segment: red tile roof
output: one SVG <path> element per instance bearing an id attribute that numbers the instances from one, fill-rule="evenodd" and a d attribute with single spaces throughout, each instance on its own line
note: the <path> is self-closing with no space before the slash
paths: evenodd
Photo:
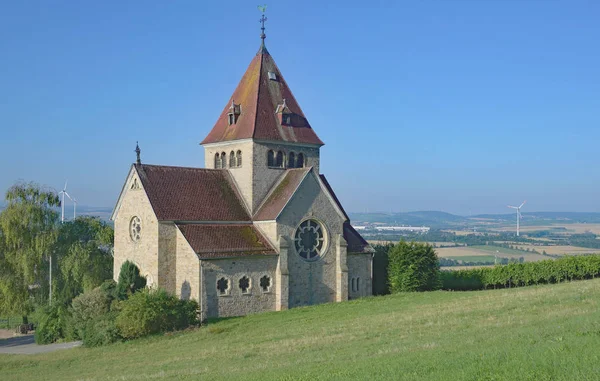
<path id="1" fill-rule="evenodd" d="M 280 141 L 324 145 L 309 124 L 282 75 L 271 56 L 265 48 L 261 48 L 250 64 L 237 87 L 211 131 L 201 144 L 204 144 L 248 138 L 273 141 Z M 303 122 L 290 126 L 281 124 L 278 116 L 275 112 L 278 106 L 283 104 L 285 98 L 287 109 L 297 116 L 294 120 Z M 228 113 L 232 102 L 241 106 L 241 112 L 235 124 L 229 125 L 228 120 Z M 277 80 L 269 79 L 268 72 L 275 73 Z"/>
<path id="2" fill-rule="evenodd" d="M 349 221 L 345 221 L 343 228 L 343 236 L 347 243 L 347 253 L 371 253 L 372 249 L 367 242 L 352 226 Z"/>
<path id="3" fill-rule="evenodd" d="M 328 191 L 342 212 L 346 220 L 348 221 L 350 220 L 347 214 L 341 204 L 335 193 L 326 178 L 325 175 L 321 174 L 319 176 L 322 181 L 326 187 Z"/>
<path id="4" fill-rule="evenodd" d="M 136 168 L 151 204 L 159 220 L 178 221 L 250 221 L 250 217 L 242 203 L 242 199 L 236 190 L 233 180 L 227 170 L 222 170 L 135 164 Z"/>
<path id="5" fill-rule="evenodd" d="M 320 174 L 320 177 L 327 189 L 330 194 L 344 215 L 346 219 L 344 223 L 343 230 L 343 235 L 348 245 L 347 250 L 352 253 L 369 253 L 373 250 L 364 238 L 354 229 L 350 223 L 350 219 L 345 211 L 335 193 L 327 180 L 323 174 Z"/>
<path id="6" fill-rule="evenodd" d="M 194 251 L 198 254 L 200 258 L 215 258 L 245 256 L 258 255 L 273 255 L 277 253 L 269 243 L 267 239 L 251 224 L 176 224 Z"/>
<path id="7" fill-rule="evenodd" d="M 287 169 L 279 181 L 274 186 L 267 196 L 266 200 L 260 208 L 254 215 L 253 219 L 257 221 L 275 220 L 293 195 L 302 180 L 311 169 L 312 168 L 301 168 L 297 169 Z"/>

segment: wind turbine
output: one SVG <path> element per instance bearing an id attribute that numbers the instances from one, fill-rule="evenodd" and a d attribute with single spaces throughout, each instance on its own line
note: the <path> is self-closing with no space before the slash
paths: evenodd
<path id="1" fill-rule="evenodd" d="M 58 195 L 62 195 L 61 208 L 61 222 L 64 223 L 64 213 L 65 199 L 65 195 L 72 201 L 74 202 L 74 217 L 75 215 L 76 201 L 68 194 L 66 190 L 68 181 L 68 179 L 65 183 L 63 190 Z"/>
<path id="2" fill-rule="evenodd" d="M 523 201 L 523 203 L 519 206 L 517 207 L 508 205 L 509 208 L 516 209 L 517 211 L 517 231 L 516 235 L 519 236 L 519 232 L 521 215 L 521 209 L 526 202 L 527 201 Z"/>
<path id="3" fill-rule="evenodd" d="M 74 202 L 73 216 L 73 220 L 77 219 L 76 218 L 76 214 L 77 200 L 74 198 L 72 198 L 73 204 Z"/>

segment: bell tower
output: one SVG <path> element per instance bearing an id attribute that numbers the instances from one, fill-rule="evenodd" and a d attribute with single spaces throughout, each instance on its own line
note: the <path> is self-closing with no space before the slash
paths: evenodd
<path id="1" fill-rule="evenodd" d="M 261 20 L 261 45 L 211 131 L 201 143 L 205 150 L 205 167 L 228 170 L 234 179 L 250 211 L 254 214 L 277 179 L 288 169 L 306 167 L 312 167 L 319 174 L 319 148 L 324 144 L 315 133 L 302 111 L 265 44 L 264 22 L 268 20 L 263 13 Z"/>

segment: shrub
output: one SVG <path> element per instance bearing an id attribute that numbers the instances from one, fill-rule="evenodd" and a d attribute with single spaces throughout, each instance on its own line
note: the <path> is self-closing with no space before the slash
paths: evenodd
<path id="1" fill-rule="evenodd" d="M 383 245 L 374 245 L 375 253 L 373 259 L 373 295 L 384 295 L 389 294 L 388 279 L 388 264 L 389 266 L 388 254 L 389 250 L 394 246 L 391 244 L 387 244 Z"/>
<path id="2" fill-rule="evenodd" d="M 439 288 L 439 266 L 437 257 L 432 246 L 424 243 L 407 242 L 401 241 L 390 249 L 388 256 L 389 258 L 388 272 L 390 292 L 423 291 L 434 290 Z"/>
<path id="3" fill-rule="evenodd" d="M 118 297 L 118 285 L 114 280 L 110 279 L 109 280 L 105 280 L 99 287 L 105 294 L 108 297 L 112 300 L 113 299 L 117 299 Z"/>
<path id="4" fill-rule="evenodd" d="M 481 269 L 471 269 L 467 270 L 440 271 L 441 288 L 447 290 L 462 291 L 479 290 L 484 289 L 484 285 L 482 279 Z"/>
<path id="5" fill-rule="evenodd" d="M 126 339 L 136 338 L 155 333 L 183 329 L 188 327 L 197 323 L 196 314 L 196 310 L 198 306 L 195 301 L 189 301 L 179 300 L 177 297 L 170 295 L 165 291 L 160 289 L 156 290 L 150 290 L 144 289 L 132 295 L 126 300 L 120 303 L 121 310 L 116 320 L 116 325 L 121 336 Z"/>
<path id="6" fill-rule="evenodd" d="M 590 279 L 600 275 L 600 255 L 589 255 L 585 256 L 567 256 L 554 260 L 547 260 L 535 262 L 519 263 L 512 263 L 505 266 L 496 266 L 492 268 L 485 268 L 468 270 L 446 271 L 442 273 L 442 288 L 452 290 L 469 290 L 489 288 L 496 288 L 515 287 L 575 280 Z"/>
<path id="7" fill-rule="evenodd" d="M 82 337 L 84 346 L 89 347 L 95 347 L 109 344 L 120 340 L 121 338 L 115 322 L 118 312 L 109 312 L 87 321 Z"/>
<path id="8" fill-rule="evenodd" d="M 69 321 L 69 312 L 65 306 L 58 304 L 54 304 L 54 305 L 41 308 L 37 314 L 38 324 L 35 331 L 34 337 L 36 344 L 50 344 L 55 342 L 64 337 L 64 330 L 68 319 Z"/>
<path id="9" fill-rule="evenodd" d="M 110 296 L 100 287 L 82 294 L 73 299 L 71 309 L 72 318 L 70 323 L 73 328 L 74 336 L 79 339 L 84 339 L 84 332 L 88 326 L 88 322 L 97 318 L 105 314 L 109 311 L 111 300 Z"/>
<path id="10" fill-rule="evenodd" d="M 117 287 L 117 292 L 119 299 L 124 300 L 130 295 L 134 293 L 138 290 L 143 289 L 146 285 L 146 278 L 140 275 L 139 269 L 133 262 L 127 261 L 122 264 L 119 275 L 119 279 Z"/>

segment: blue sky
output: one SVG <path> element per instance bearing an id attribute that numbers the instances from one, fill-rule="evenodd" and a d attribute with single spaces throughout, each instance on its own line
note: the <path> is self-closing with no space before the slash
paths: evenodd
<path id="1" fill-rule="evenodd" d="M 267 45 L 311 124 L 326 145 L 322 149 L 322 168 L 348 211 L 386 211 L 441 210 L 465 215 L 488 212 L 510 212 L 505 206 L 527 199 L 529 211 L 600 211 L 600 2 L 593 0 L 485 0 L 354 1 L 280 1 L 268 3 Z M 203 167 L 203 150 L 198 144 L 208 133 L 259 46 L 260 15 L 254 2 L 147 1 L 69 2 L 65 1 L 4 2 L 0 7 L 0 193 L 20 178 L 58 188 L 69 178 L 69 191 L 85 206 L 113 206 L 134 156 L 135 141 L 139 139 L 144 163 Z"/>

